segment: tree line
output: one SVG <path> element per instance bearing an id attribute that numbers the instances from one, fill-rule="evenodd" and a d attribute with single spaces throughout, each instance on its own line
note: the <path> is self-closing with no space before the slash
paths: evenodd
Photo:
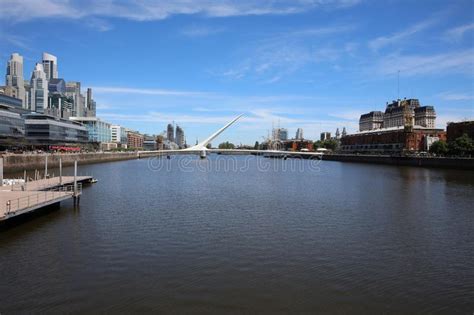
<path id="1" fill-rule="evenodd" d="M 430 153 L 440 156 L 454 156 L 467 157 L 474 156 L 474 141 L 467 134 L 463 134 L 462 136 L 448 143 L 444 141 L 435 141 L 431 146 L 429 150 Z"/>

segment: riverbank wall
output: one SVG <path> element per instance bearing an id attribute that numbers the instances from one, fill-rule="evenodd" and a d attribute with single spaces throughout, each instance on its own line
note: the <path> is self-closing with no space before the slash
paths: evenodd
<path id="1" fill-rule="evenodd" d="M 46 156 L 48 163 L 48 168 L 52 169 L 59 167 L 59 161 L 61 157 L 62 166 L 72 166 L 77 159 L 79 165 L 84 164 L 99 163 L 126 160 L 135 159 L 140 157 L 137 152 L 105 152 L 101 153 L 82 153 L 60 154 L 11 154 L 3 156 L 3 165 L 5 173 L 13 173 L 32 170 L 41 170 L 45 168 Z"/>
<path id="2" fill-rule="evenodd" d="M 156 152 L 145 152 L 113 152 L 91 153 L 53 154 L 9 154 L 3 156 L 3 168 L 5 173 L 15 173 L 34 170 L 41 170 L 45 168 L 46 155 L 48 158 L 48 168 L 52 169 L 59 167 L 59 160 L 61 157 L 63 166 L 72 166 L 77 159 L 79 165 L 127 160 L 151 157 L 162 155 Z M 379 155 L 360 155 L 338 154 L 324 154 L 321 160 L 330 161 L 381 164 L 406 166 L 440 168 L 474 170 L 474 158 L 451 158 L 429 157 L 399 157 Z"/>
<path id="3" fill-rule="evenodd" d="M 396 156 L 374 155 L 361 155 L 339 154 L 326 154 L 328 155 L 323 155 L 322 160 L 332 161 L 361 163 L 382 164 L 402 166 L 427 167 L 434 168 L 448 168 L 457 169 L 474 170 L 474 158 L 455 158 L 433 157 L 416 157 Z"/>

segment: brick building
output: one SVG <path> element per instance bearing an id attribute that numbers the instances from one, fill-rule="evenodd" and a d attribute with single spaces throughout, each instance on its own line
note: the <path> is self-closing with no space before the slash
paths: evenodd
<path id="1" fill-rule="evenodd" d="M 312 151 L 313 149 L 313 142 L 309 140 L 302 140 L 294 139 L 292 140 L 288 140 L 283 142 L 283 148 L 284 150 L 293 151 L 301 151 L 302 149 Z"/>
<path id="2" fill-rule="evenodd" d="M 441 129 L 424 128 L 417 126 L 412 127 L 395 127 L 376 130 L 366 131 L 351 135 L 341 138 L 341 151 L 346 152 L 375 153 L 395 153 L 410 152 L 427 151 L 432 142 L 436 140 L 446 140 L 446 132 Z"/>
<path id="3" fill-rule="evenodd" d="M 474 121 L 463 121 L 465 122 L 449 123 L 448 122 L 447 129 L 447 141 L 449 142 L 453 141 L 457 138 L 463 136 L 461 135 L 466 134 L 472 139 L 474 139 Z"/>
<path id="4" fill-rule="evenodd" d="M 127 147 L 130 148 L 143 148 L 144 139 L 144 135 L 141 134 L 135 131 L 133 131 L 129 130 L 128 132 L 127 130 Z"/>

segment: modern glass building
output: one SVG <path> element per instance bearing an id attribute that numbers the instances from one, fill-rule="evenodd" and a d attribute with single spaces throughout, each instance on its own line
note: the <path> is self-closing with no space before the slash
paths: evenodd
<path id="1" fill-rule="evenodd" d="M 30 144 L 40 144 L 44 145 L 51 144 L 82 143 L 88 142 L 88 132 L 86 127 L 79 123 L 66 120 L 51 116 L 34 113 L 23 115 L 25 119 L 25 130 L 26 138 Z"/>
<path id="2" fill-rule="evenodd" d="M 1 94 L 0 95 L 0 147 L 12 147 L 22 145 L 25 139 L 25 125 L 23 116 L 21 115 L 29 112 L 22 107 L 22 100 L 17 98 Z"/>
<path id="3" fill-rule="evenodd" d="M 22 100 L 18 98 L 17 98 L 2 94 L 0 94 L 0 105 L 2 105 L 14 108 L 21 109 L 22 109 Z"/>
<path id="4" fill-rule="evenodd" d="M 25 125 L 24 120 L 21 116 L 21 114 L 17 112 L 10 107 L 6 106 L 0 104 L 0 146 L 12 146 L 20 144 L 24 141 L 25 135 Z"/>
<path id="5" fill-rule="evenodd" d="M 44 70 L 45 71 L 47 80 L 55 79 L 58 78 L 57 61 L 57 57 L 51 54 L 44 52 L 43 54 L 43 58 L 42 63 Z"/>
<path id="6" fill-rule="evenodd" d="M 89 135 L 89 142 L 107 143 L 112 142 L 111 128 L 111 124 L 107 122 L 103 121 L 96 117 L 70 117 L 70 120 L 81 123 L 86 127 Z"/>
<path id="7" fill-rule="evenodd" d="M 64 80 L 62 79 L 52 79 L 48 81 L 48 89 L 50 93 L 55 93 L 64 94 L 66 91 L 66 84 Z"/>

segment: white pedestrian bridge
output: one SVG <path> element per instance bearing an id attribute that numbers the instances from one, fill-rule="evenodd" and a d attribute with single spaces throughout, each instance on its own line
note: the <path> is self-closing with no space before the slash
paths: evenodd
<path id="1" fill-rule="evenodd" d="M 280 157 L 285 158 L 289 157 L 312 158 L 316 158 L 320 159 L 323 154 L 322 152 L 307 152 L 291 151 L 269 150 L 263 150 L 225 149 L 211 149 L 207 148 L 207 145 L 216 138 L 224 131 L 242 117 L 244 115 L 242 113 L 203 141 L 191 147 L 185 149 L 175 150 L 144 151 L 138 152 L 139 156 L 141 154 L 147 155 L 151 154 L 171 156 L 169 155 L 192 154 L 197 154 L 202 158 L 206 158 L 208 153 L 212 153 L 234 155 L 250 154 L 267 156 L 268 157 Z"/>

